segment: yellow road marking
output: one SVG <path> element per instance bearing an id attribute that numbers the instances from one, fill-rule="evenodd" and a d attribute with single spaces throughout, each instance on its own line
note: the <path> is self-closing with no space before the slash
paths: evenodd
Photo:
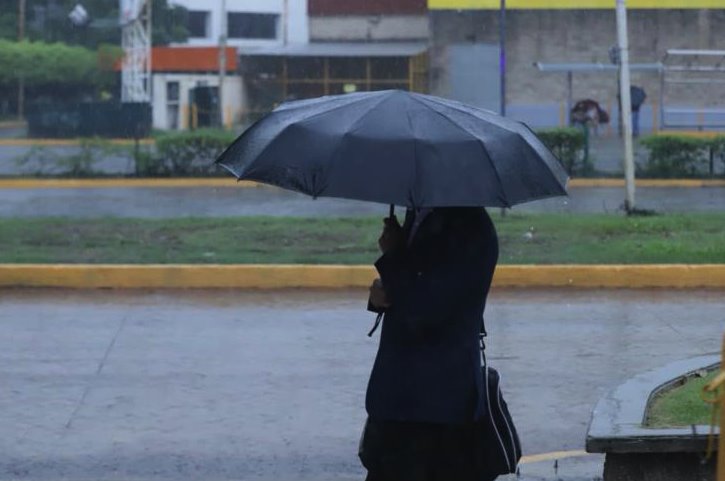
<path id="1" fill-rule="evenodd" d="M 582 457 L 593 455 L 582 450 L 572 450 L 568 451 L 558 451 L 533 455 L 522 456 L 519 464 L 528 464 L 545 461 L 551 461 L 561 459 L 576 457 Z"/>

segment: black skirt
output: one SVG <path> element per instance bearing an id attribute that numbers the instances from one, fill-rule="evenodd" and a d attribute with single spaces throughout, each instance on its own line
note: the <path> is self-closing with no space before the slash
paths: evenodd
<path id="1" fill-rule="evenodd" d="M 367 481 L 486 481 L 476 474 L 474 452 L 474 424 L 451 425 L 411 422 L 379 421 L 368 419 L 361 439 L 359 455 L 363 465 L 368 471 Z"/>

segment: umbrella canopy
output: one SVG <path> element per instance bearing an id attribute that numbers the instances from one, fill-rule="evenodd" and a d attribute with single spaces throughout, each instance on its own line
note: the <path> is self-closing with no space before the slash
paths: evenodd
<path id="1" fill-rule="evenodd" d="M 242 180 L 254 180 L 311 195 L 352 199 L 415 207 L 482 206 L 503 207 L 547 197 L 566 195 L 567 174 L 557 159 L 525 124 L 499 116 L 492 112 L 431 96 L 401 91 L 379 91 L 325 97 L 286 103 L 245 131 L 216 161 Z"/>

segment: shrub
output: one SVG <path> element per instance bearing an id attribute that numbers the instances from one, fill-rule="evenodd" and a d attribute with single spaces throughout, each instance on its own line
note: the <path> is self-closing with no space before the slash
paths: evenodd
<path id="1" fill-rule="evenodd" d="M 709 151 L 712 140 L 681 135 L 666 135 L 655 135 L 644 138 L 639 142 L 649 150 L 649 155 L 646 166 L 642 169 L 644 174 L 651 177 L 667 178 L 682 177 L 695 177 L 702 174 L 709 157 Z"/>
<path id="2" fill-rule="evenodd" d="M 159 164 L 153 167 L 174 175 L 191 175 L 208 174 L 215 172 L 214 161 L 230 143 L 234 141 L 235 137 L 233 133 L 220 130 L 204 129 L 194 131 L 164 134 L 157 137 L 156 142 L 157 160 Z M 151 163 L 148 159 L 144 159 L 146 163 Z"/>
<path id="3" fill-rule="evenodd" d="M 586 143 L 586 135 L 581 129 L 569 127 L 557 128 L 541 130 L 537 132 L 538 136 L 546 146 L 550 149 L 563 165 L 570 176 L 576 173 L 588 173 L 591 167 L 585 153 Z"/>

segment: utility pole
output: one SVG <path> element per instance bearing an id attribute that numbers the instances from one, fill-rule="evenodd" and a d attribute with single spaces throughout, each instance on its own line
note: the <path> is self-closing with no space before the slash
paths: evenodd
<path id="1" fill-rule="evenodd" d="M 18 78 L 18 95 L 17 100 L 18 104 L 17 108 L 18 120 L 22 121 L 24 117 L 25 89 L 25 84 L 23 74 L 21 71 Z M 18 42 L 22 42 L 25 37 L 26 0 L 19 0 L 18 9 Z"/>
<path id="2" fill-rule="evenodd" d="M 633 151 L 631 109 L 630 76 L 627 17 L 625 0 L 616 0 L 616 12 L 618 43 L 620 58 L 619 78 L 620 96 L 620 108 L 623 130 L 624 162 L 625 184 L 626 188 L 625 209 L 628 214 L 633 212 L 635 208 L 635 180 Z"/>
<path id="3" fill-rule="evenodd" d="M 288 28 L 289 22 L 289 0 L 283 0 L 283 4 L 282 27 L 282 36 L 283 46 L 287 46 L 289 40 L 288 36 L 289 36 Z"/>
<path id="4" fill-rule="evenodd" d="M 227 13 L 226 0 L 221 0 L 221 11 L 219 43 L 219 76 L 218 99 L 220 122 L 220 127 L 225 128 L 224 101 L 224 93 L 223 95 L 226 72 L 226 49 L 228 28 L 227 23 Z"/>
<path id="5" fill-rule="evenodd" d="M 500 0 L 499 19 L 499 39 L 500 55 L 499 59 L 500 81 L 500 112 L 501 116 L 506 116 L 506 0 Z"/>
<path id="6" fill-rule="evenodd" d="M 499 70 L 500 92 L 500 105 L 499 112 L 502 117 L 506 117 L 506 0 L 500 0 L 499 17 Z M 500 211 L 502 217 L 506 216 L 507 210 L 504 206 Z"/>

